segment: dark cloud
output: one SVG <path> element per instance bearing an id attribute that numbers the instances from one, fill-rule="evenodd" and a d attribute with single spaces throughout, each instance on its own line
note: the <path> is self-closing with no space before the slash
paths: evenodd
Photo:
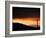
<path id="1" fill-rule="evenodd" d="M 20 18 L 31 17 L 40 17 L 40 8 L 31 8 L 19 7 L 13 7 L 13 17 Z"/>

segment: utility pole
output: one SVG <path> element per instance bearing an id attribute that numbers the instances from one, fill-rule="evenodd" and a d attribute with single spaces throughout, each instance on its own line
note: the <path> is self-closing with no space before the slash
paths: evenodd
<path id="1" fill-rule="evenodd" d="M 37 29 L 38 27 L 38 18 L 37 20 Z"/>

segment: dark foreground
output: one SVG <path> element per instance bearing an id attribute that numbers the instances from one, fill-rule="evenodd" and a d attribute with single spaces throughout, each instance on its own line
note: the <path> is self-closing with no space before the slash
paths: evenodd
<path id="1" fill-rule="evenodd" d="M 23 24 L 17 23 L 13 23 L 12 30 L 13 31 L 18 31 L 29 30 L 40 30 L 40 27 L 33 27 L 27 26 Z"/>

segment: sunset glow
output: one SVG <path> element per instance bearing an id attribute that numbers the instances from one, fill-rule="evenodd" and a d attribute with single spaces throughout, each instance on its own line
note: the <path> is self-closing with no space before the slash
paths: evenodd
<path id="1" fill-rule="evenodd" d="M 38 25 L 40 25 L 40 20 L 37 18 L 16 18 L 17 19 L 13 19 L 12 22 L 13 23 L 19 23 L 24 24 L 28 26 L 32 26 L 32 25 L 36 27 L 37 25 L 37 19 L 38 19 Z"/>

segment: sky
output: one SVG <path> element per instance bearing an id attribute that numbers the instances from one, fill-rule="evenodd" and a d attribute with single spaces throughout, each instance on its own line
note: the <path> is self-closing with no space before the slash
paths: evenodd
<path id="1" fill-rule="evenodd" d="M 40 8 L 33 8 L 21 7 L 13 7 L 12 10 L 13 8 L 12 14 L 13 12 L 13 18 L 26 18 L 29 17 L 27 18 L 34 17 L 38 17 L 39 19 L 40 15 Z"/>
<path id="2" fill-rule="evenodd" d="M 37 18 L 38 20 L 38 25 L 40 25 L 40 8 L 33 8 L 21 7 L 13 7 L 12 10 L 13 8 L 12 15 L 13 13 L 13 18 L 12 23 L 19 23 L 24 24 L 28 26 L 31 26 L 32 25 L 36 27 L 37 25 Z"/>

